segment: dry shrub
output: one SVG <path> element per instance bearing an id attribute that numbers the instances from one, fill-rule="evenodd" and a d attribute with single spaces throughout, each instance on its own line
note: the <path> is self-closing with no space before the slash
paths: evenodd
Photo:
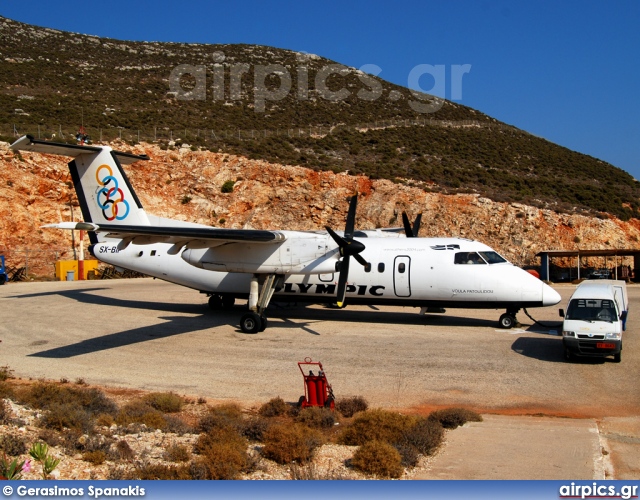
<path id="1" fill-rule="evenodd" d="M 200 454 L 200 458 L 196 460 L 192 474 L 197 475 L 197 479 L 237 479 L 242 472 L 247 470 L 250 463 L 247 453 L 247 442 L 237 431 L 230 427 L 218 427 L 200 435 L 194 447 L 196 453 Z"/>
<path id="2" fill-rule="evenodd" d="M 359 396 L 352 396 L 354 397 L 344 398 L 338 399 L 335 406 L 337 411 L 346 418 L 350 418 L 358 412 L 366 411 L 368 408 L 368 403 L 363 397 Z"/>
<path id="3" fill-rule="evenodd" d="M 175 413 L 181 411 L 184 399 L 172 392 L 159 393 L 150 393 L 143 398 L 144 401 L 153 408 L 165 413 Z"/>
<path id="4" fill-rule="evenodd" d="M 266 431 L 264 437 L 264 446 L 262 452 L 265 457 L 281 464 L 287 464 L 295 461 L 299 463 L 303 463 L 311 460 L 314 450 L 324 442 L 321 433 L 314 429 L 298 424 L 275 424 Z"/>
<path id="5" fill-rule="evenodd" d="M 94 465 L 100 465 L 104 463 L 107 457 L 105 452 L 101 450 L 97 450 L 93 451 L 88 451 L 82 454 L 82 459 L 85 461 L 90 463 Z"/>
<path id="6" fill-rule="evenodd" d="M 146 427 L 154 429 L 165 429 L 167 426 L 167 422 L 162 412 L 153 408 L 141 400 L 137 400 L 128 403 L 120 409 L 115 418 L 115 422 L 121 426 L 125 426 L 136 423 L 145 425 Z"/>
<path id="7" fill-rule="evenodd" d="M 6 380 L 14 378 L 13 374 L 14 370 L 9 367 L 8 365 L 5 365 L 0 367 L 0 381 L 6 381 Z"/>
<path id="8" fill-rule="evenodd" d="M 169 446 L 165 452 L 165 459 L 172 462 L 186 462 L 190 459 L 191 455 L 186 447 L 182 445 L 177 444 L 173 444 Z"/>
<path id="9" fill-rule="evenodd" d="M 334 412 L 328 408 L 320 407 L 308 407 L 300 410 L 295 419 L 298 422 L 310 427 L 319 428 L 332 428 L 336 422 L 336 418 Z"/>
<path id="10" fill-rule="evenodd" d="M 240 431 L 244 426 L 244 418 L 241 407 L 236 404 L 226 404 L 211 408 L 207 414 L 201 418 L 198 424 L 198 430 L 201 432 L 208 432 L 213 429 L 220 428 L 231 428 Z"/>
<path id="11" fill-rule="evenodd" d="M 12 386 L 7 383 L 3 381 L 0 381 L 0 398 L 7 399 L 15 399 L 16 394 Z"/>
<path id="12" fill-rule="evenodd" d="M 12 417 L 12 413 L 8 402 L 4 400 L 0 400 L 0 425 L 7 425 L 10 421 Z"/>
<path id="13" fill-rule="evenodd" d="M 261 406 L 258 411 L 259 415 L 266 417 L 274 417 L 287 415 L 289 413 L 290 407 L 282 398 L 278 397 L 273 398 L 266 403 Z"/>
<path id="14" fill-rule="evenodd" d="M 338 439 L 342 444 L 360 446 L 370 441 L 375 440 L 388 443 L 397 443 L 402 441 L 403 436 L 411 427 L 414 423 L 414 418 L 396 413 L 380 409 L 375 409 L 358 413 L 350 425 L 344 429 Z"/>
<path id="15" fill-rule="evenodd" d="M 104 413 L 101 413 L 95 417 L 95 424 L 102 427 L 110 427 L 115 424 L 115 420 L 113 415 Z"/>
<path id="16" fill-rule="evenodd" d="M 437 421 L 426 418 L 419 418 L 409 430 L 404 434 L 402 444 L 406 444 L 414 448 L 420 453 L 426 455 L 431 455 L 442 443 L 444 435 L 444 431 L 440 423 Z"/>
<path id="17" fill-rule="evenodd" d="M 122 460 L 132 460 L 135 456 L 134 452 L 128 443 L 124 440 L 120 440 L 115 444 L 115 448 L 113 454 L 117 459 Z"/>
<path id="18" fill-rule="evenodd" d="M 0 437 L 0 449 L 3 453 L 7 455 L 16 457 L 23 454 L 27 452 L 27 448 L 25 440 L 23 437 L 11 434 L 7 434 Z"/>
<path id="19" fill-rule="evenodd" d="M 117 405 L 99 390 L 94 388 L 72 387 L 54 383 L 38 382 L 29 388 L 21 392 L 18 399 L 23 403 L 38 409 L 50 409 L 59 405 L 73 405 L 81 408 L 92 415 L 97 415 L 103 413 L 114 415 L 117 411 Z"/>
<path id="20" fill-rule="evenodd" d="M 269 421 L 264 418 L 260 416 L 246 418 L 241 432 L 244 437 L 251 441 L 255 441 L 262 442 L 264 438 L 264 435 L 269 426 Z"/>
<path id="21" fill-rule="evenodd" d="M 385 478 L 397 478 L 401 476 L 403 472 L 400 453 L 394 447 L 387 443 L 375 440 L 373 440 L 361 446 L 355 453 L 351 461 L 351 465 L 356 469 L 368 474 Z"/>
<path id="22" fill-rule="evenodd" d="M 137 479 L 144 480 L 188 480 L 192 478 L 188 465 L 175 466 L 159 464 L 145 464 L 137 467 Z"/>
<path id="23" fill-rule="evenodd" d="M 90 413 L 80 406 L 73 403 L 65 403 L 61 404 L 53 404 L 43 413 L 38 422 L 41 427 L 54 430 L 61 431 L 66 428 L 86 432 L 91 432 L 94 424 Z"/>
<path id="24" fill-rule="evenodd" d="M 482 416 L 473 411 L 463 408 L 454 407 L 445 409 L 437 410 L 431 413 L 428 418 L 430 420 L 439 422 L 445 429 L 454 429 L 470 421 L 478 422 L 482 421 Z"/>

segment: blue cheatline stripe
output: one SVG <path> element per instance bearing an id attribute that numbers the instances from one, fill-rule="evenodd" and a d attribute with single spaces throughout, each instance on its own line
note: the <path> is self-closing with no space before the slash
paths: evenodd
<path id="1" fill-rule="evenodd" d="M 511 500 L 579 498 L 610 498 L 630 500 L 637 499 L 640 488 L 640 481 L 574 481 L 570 479 L 564 481 L 313 481 L 12 481 L 0 482 L 4 498 L 129 498 L 142 498 L 150 500 L 172 500 L 181 498 L 198 499 L 222 498 L 226 499 L 297 500 L 307 497 L 353 500 L 364 498 L 368 500 L 389 499 L 452 500 L 456 499 L 473 500 Z M 577 487 L 593 488 L 601 488 L 591 495 L 591 490 L 585 490 L 586 496 Z M 635 492 L 635 496 L 628 495 Z"/>

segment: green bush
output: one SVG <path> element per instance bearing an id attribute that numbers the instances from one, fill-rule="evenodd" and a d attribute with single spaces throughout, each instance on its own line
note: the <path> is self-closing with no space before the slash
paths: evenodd
<path id="1" fill-rule="evenodd" d="M 453 429 L 464 424 L 469 421 L 473 421 L 478 422 L 482 421 L 482 417 L 477 413 L 467 409 L 454 407 L 445 409 L 437 410 L 431 413 L 428 418 L 430 420 L 439 422 L 445 429 Z"/>
<path id="2" fill-rule="evenodd" d="M 352 467 L 365 473 L 384 478 L 399 478 L 403 472 L 400 453 L 394 447 L 387 443 L 375 440 L 363 444 L 355 453 L 351 461 Z"/>
<path id="3" fill-rule="evenodd" d="M 292 424 L 279 423 L 272 426 L 265 432 L 264 439 L 263 456 L 281 464 L 287 464 L 295 461 L 299 463 L 307 462 L 311 459 L 316 448 L 321 445 L 323 441 L 322 436 L 319 431 L 297 424 Z"/>
<path id="4" fill-rule="evenodd" d="M 151 393 L 145 396 L 143 400 L 152 407 L 164 413 L 175 413 L 181 411 L 184 402 L 183 398 L 171 392 L 166 393 Z"/>
<path id="5" fill-rule="evenodd" d="M 225 181 L 221 188 L 221 192 L 224 193 L 232 193 L 234 189 L 235 181 L 230 180 L 226 180 L 228 181 Z"/>
<path id="6" fill-rule="evenodd" d="M 403 436 L 411 427 L 414 423 L 415 419 L 411 417 L 380 409 L 375 409 L 357 413 L 350 425 L 343 430 L 338 439 L 342 444 L 359 446 L 374 440 L 389 443 L 394 443 L 401 442 Z"/>

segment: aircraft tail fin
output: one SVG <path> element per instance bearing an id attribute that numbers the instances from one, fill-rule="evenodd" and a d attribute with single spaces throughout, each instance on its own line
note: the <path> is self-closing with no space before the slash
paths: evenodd
<path id="1" fill-rule="evenodd" d="M 149 225 L 149 219 L 133 189 L 121 165 L 141 160 L 149 160 L 148 156 L 114 151 L 109 146 L 86 146 L 65 144 L 39 140 L 26 134 L 11 145 L 11 149 L 75 157 L 68 165 L 85 222 L 94 224 Z"/>

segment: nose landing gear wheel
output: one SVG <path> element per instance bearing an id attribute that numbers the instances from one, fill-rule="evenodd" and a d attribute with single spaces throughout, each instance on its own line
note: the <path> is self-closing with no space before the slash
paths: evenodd
<path id="1" fill-rule="evenodd" d="M 263 326 L 262 318 L 257 313 L 253 312 L 245 313 L 241 318 L 240 323 L 240 327 L 243 333 L 254 334 L 259 332 Z M 265 325 L 266 327 L 266 320 Z"/>
<path id="2" fill-rule="evenodd" d="M 514 327 L 516 325 L 517 321 L 514 315 L 507 313 L 505 313 L 500 316 L 499 320 L 499 324 L 501 328 L 506 329 L 510 329 Z"/>

